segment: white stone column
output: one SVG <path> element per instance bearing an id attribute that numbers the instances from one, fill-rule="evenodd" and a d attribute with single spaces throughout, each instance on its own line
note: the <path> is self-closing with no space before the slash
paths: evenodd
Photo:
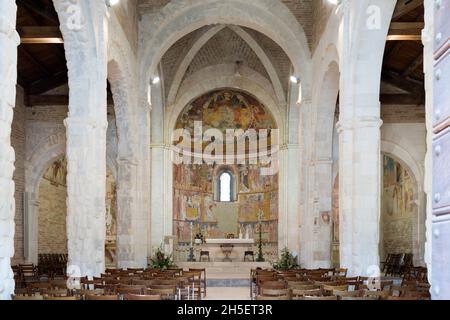
<path id="1" fill-rule="evenodd" d="M 166 137 L 165 119 L 165 113 L 163 101 L 162 82 L 152 85 L 151 92 L 152 109 L 151 116 L 151 143 L 150 147 L 151 159 L 151 217 L 150 226 L 149 249 L 151 255 L 153 250 L 163 244 L 164 237 L 173 233 L 172 226 L 172 205 L 171 203 L 173 190 L 171 188 L 172 184 L 171 178 L 172 165 L 170 149 L 170 142 L 166 141 L 170 137 Z M 167 136 L 171 130 L 167 127 Z"/>
<path id="2" fill-rule="evenodd" d="M 118 252 L 117 256 L 118 268 L 146 267 L 147 247 L 146 239 L 147 229 L 147 220 L 143 212 L 138 209 L 138 196 L 137 189 L 139 177 L 139 169 L 136 162 L 128 159 L 118 159 L 118 166 L 117 196 L 118 212 L 118 221 L 117 248 Z M 133 188 L 130 186 L 136 186 Z"/>
<path id="3" fill-rule="evenodd" d="M 55 7 L 59 15 L 60 27 L 64 37 L 69 79 L 69 115 L 65 121 L 67 140 L 67 149 L 66 154 L 68 163 L 67 186 L 68 191 L 67 206 L 67 229 L 69 261 L 68 266 L 68 273 L 84 276 L 99 276 L 105 269 L 105 244 L 106 228 L 105 224 L 106 162 L 107 98 L 106 92 L 107 76 L 107 20 L 108 16 L 105 2 L 101 0 L 88 1 L 84 0 L 73 1 L 63 0 L 54 0 Z"/>
<path id="4" fill-rule="evenodd" d="M 13 118 L 13 109 L 15 105 L 17 72 L 17 47 L 20 42 L 19 36 L 16 31 L 16 14 L 17 8 L 14 0 L 4 0 L 0 2 L 0 49 L 1 53 L 0 64 L 0 74 L 2 75 L 0 79 L 0 300 L 7 300 L 11 299 L 11 295 L 14 291 L 14 284 L 13 273 L 11 267 L 11 259 L 14 254 L 14 239 L 15 225 L 14 221 L 15 211 L 15 201 L 14 197 L 15 187 L 13 180 L 15 154 L 10 142 L 11 130 L 11 126 Z"/>
<path id="5" fill-rule="evenodd" d="M 380 128 L 382 123 L 379 118 L 356 118 L 341 122 L 337 125 L 340 136 L 340 153 L 339 157 L 340 177 L 340 261 L 341 267 L 349 268 L 349 275 L 372 275 L 373 269 L 379 266 L 380 193 Z"/>

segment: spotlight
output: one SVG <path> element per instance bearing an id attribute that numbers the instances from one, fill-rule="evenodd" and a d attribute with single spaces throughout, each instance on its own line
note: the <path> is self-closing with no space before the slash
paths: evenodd
<path id="1" fill-rule="evenodd" d="M 154 86 L 155 85 L 159 83 L 160 82 L 160 78 L 158 76 L 154 78 L 153 78 L 151 82 Z"/>
<path id="2" fill-rule="evenodd" d="M 342 2 L 342 0 L 328 0 L 329 3 L 335 5 L 340 5 Z"/>
<path id="3" fill-rule="evenodd" d="M 290 81 L 295 84 L 298 84 L 300 81 L 301 80 L 297 77 L 292 75 L 291 77 L 290 75 Z"/>
<path id="4" fill-rule="evenodd" d="M 116 5 L 121 1 L 119 0 L 106 0 L 106 5 L 109 7 L 111 7 Z"/>

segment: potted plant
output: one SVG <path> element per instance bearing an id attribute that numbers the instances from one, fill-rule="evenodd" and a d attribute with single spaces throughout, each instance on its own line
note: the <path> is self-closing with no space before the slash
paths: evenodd
<path id="1" fill-rule="evenodd" d="M 202 234 L 201 233 L 197 233 L 199 234 L 196 234 L 194 241 L 195 244 L 199 245 L 203 244 L 204 240 L 204 238 Z"/>
<path id="2" fill-rule="evenodd" d="M 280 258 L 279 261 L 273 264 L 273 268 L 277 270 L 289 270 L 298 268 L 299 266 L 297 262 L 297 257 L 292 255 L 289 250 L 286 248 L 283 250 Z"/>
<path id="3" fill-rule="evenodd" d="M 163 250 L 161 245 L 156 251 L 151 259 L 150 258 L 151 264 L 151 268 L 163 270 L 165 270 L 169 268 L 174 266 L 171 255 L 167 256 Z"/>

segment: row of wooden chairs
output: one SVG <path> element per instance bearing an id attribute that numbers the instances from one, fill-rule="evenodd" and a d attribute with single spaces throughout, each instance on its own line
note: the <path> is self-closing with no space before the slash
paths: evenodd
<path id="1" fill-rule="evenodd" d="M 124 270 L 108 269 L 99 277 L 95 277 L 90 280 L 86 277 L 71 280 L 71 288 L 80 286 L 79 290 L 69 289 L 67 278 L 57 279 L 48 279 L 44 282 L 38 281 L 28 282 L 24 288 L 17 287 L 16 294 L 29 296 L 34 295 L 51 296 L 56 295 L 60 296 L 65 295 L 78 295 L 80 290 L 104 290 L 104 295 L 118 295 L 123 297 L 127 294 L 142 295 L 159 295 L 164 299 L 199 299 L 206 295 L 206 269 L 190 269 L 186 271 L 182 269 L 161 270 L 151 269 L 130 269 Z"/>
<path id="2" fill-rule="evenodd" d="M 258 300 L 306 300 L 314 298 L 317 300 L 421 300 L 430 298 L 429 291 L 418 291 L 417 288 L 410 288 L 391 285 L 388 290 L 371 291 L 367 289 L 362 289 L 350 290 L 350 285 L 328 284 L 306 284 L 289 287 L 278 281 L 279 282 L 266 283 L 262 286 L 260 291 L 256 298 Z"/>

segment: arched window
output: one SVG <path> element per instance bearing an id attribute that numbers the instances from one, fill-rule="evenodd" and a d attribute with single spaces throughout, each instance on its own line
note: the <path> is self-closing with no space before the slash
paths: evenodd
<path id="1" fill-rule="evenodd" d="M 220 174 L 219 179 L 219 201 L 222 202 L 231 202 L 232 200 L 232 177 L 230 173 L 226 171 L 225 171 Z"/>
<path id="2" fill-rule="evenodd" d="M 223 168 L 216 173 L 216 177 L 214 179 L 215 188 L 214 195 L 214 200 L 218 202 L 232 202 L 236 201 L 237 197 L 236 190 L 236 181 L 235 176 L 232 170 L 228 168 Z"/>

